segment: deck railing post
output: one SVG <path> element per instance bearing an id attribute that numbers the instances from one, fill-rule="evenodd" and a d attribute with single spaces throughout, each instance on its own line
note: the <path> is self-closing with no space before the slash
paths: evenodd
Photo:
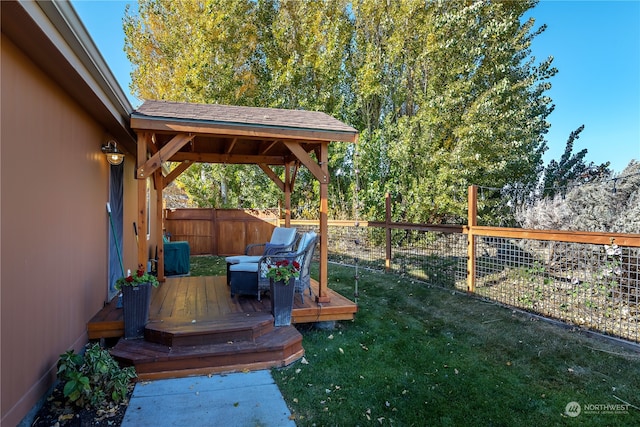
<path id="1" fill-rule="evenodd" d="M 385 267 L 388 273 L 391 269 L 391 260 L 392 256 L 391 245 L 391 226 L 390 228 L 392 218 L 391 213 L 391 198 L 389 193 L 385 193 L 385 208 L 386 212 L 385 221 L 386 245 L 386 254 Z"/>
<path id="2" fill-rule="evenodd" d="M 474 227 L 477 226 L 477 185 L 472 185 L 468 187 L 468 210 L 467 229 L 468 233 L 467 235 L 468 241 L 467 254 L 468 258 L 467 263 L 467 284 L 468 292 L 472 293 L 475 292 L 475 276 L 476 268 Z"/>

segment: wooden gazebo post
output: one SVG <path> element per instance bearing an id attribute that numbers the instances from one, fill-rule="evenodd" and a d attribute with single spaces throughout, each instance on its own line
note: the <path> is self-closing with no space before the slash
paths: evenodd
<path id="1" fill-rule="evenodd" d="M 156 225 L 157 247 L 157 263 L 156 267 L 157 269 L 156 273 L 159 281 L 165 281 L 164 268 L 164 247 L 163 232 L 164 234 L 163 225 L 163 200 L 164 178 L 161 169 L 159 169 L 154 172 L 154 180 L 156 191 Z"/>
<path id="2" fill-rule="evenodd" d="M 291 167 L 291 163 L 286 163 L 285 166 L 284 198 L 285 204 L 285 227 L 290 227 L 291 215 L 291 203 L 292 181 L 292 177 L 290 169 Z"/>
<path id="3" fill-rule="evenodd" d="M 319 226 L 320 242 L 319 282 L 319 294 L 316 298 L 317 302 L 322 303 L 330 302 L 330 298 L 327 291 L 328 287 L 328 186 L 329 182 L 328 161 L 328 142 L 321 143 L 319 164 L 322 171 L 322 177 L 319 178 L 320 182 L 320 222 Z"/>
<path id="4" fill-rule="evenodd" d="M 162 237 L 162 197 L 164 182 L 161 171 L 163 159 L 168 159 L 185 145 L 194 139 L 194 135 L 190 133 L 179 133 L 175 136 L 164 146 L 160 148 L 155 144 L 155 140 L 150 132 L 138 132 L 136 177 L 138 181 L 138 264 L 145 268 L 149 258 L 148 242 L 146 238 L 147 222 L 147 179 L 153 176 L 157 194 L 156 204 L 157 208 L 157 226 L 155 230 L 158 248 L 158 255 L 162 260 L 158 265 L 158 279 L 164 282 L 164 247 Z M 181 172 L 189 168 L 190 162 L 179 168 Z M 154 154 L 148 159 L 147 154 L 150 150 Z"/>
<path id="5" fill-rule="evenodd" d="M 143 173 L 141 176 L 141 170 L 145 164 L 147 157 L 147 147 L 149 135 L 146 131 L 138 134 L 137 149 L 137 162 L 136 177 L 138 180 L 138 186 L 137 197 L 138 201 L 137 224 L 137 255 L 138 265 L 145 267 L 148 259 L 148 247 L 146 238 L 147 220 L 147 210 L 146 197 L 147 193 L 146 178 Z"/>

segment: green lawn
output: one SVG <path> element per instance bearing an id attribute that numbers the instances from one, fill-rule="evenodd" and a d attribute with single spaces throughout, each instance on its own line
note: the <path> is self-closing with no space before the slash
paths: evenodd
<path id="1" fill-rule="evenodd" d="M 309 326 L 298 327 L 304 337 L 305 358 L 285 368 L 273 370 L 273 375 L 299 426 L 366 425 L 386 426 L 467 425 L 481 426 L 616 425 L 640 425 L 640 353 L 602 339 L 590 337 L 579 331 L 560 327 L 518 312 L 457 293 L 415 282 L 403 277 L 360 270 L 358 312 L 354 322 L 339 322 L 334 330 L 319 330 Z M 329 286 L 350 298 L 354 293 L 354 269 L 330 264 Z M 203 258 L 202 264 L 214 264 L 201 270 L 224 274 L 223 260 Z M 569 402 L 579 402 L 581 413 L 574 417 L 564 414 Z"/>

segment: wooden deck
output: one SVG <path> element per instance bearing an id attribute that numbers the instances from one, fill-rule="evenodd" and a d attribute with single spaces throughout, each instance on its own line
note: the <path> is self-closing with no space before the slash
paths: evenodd
<path id="1" fill-rule="evenodd" d="M 121 339 L 111 352 L 121 362 L 135 366 L 140 379 L 153 379 L 222 372 L 257 369 L 290 364 L 303 356 L 302 337 L 294 326 L 274 328 L 268 294 L 259 301 L 254 297 L 238 296 L 232 298 L 224 276 L 200 276 L 193 277 L 169 278 L 157 288 L 153 289 L 149 320 L 144 339 Z M 331 303 L 318 304 L 306 293 L 303 304 L 299 294 L 295 295 L 292 317 L 294 324 L 353 319 L 357 310 L 356 303 L 329 289 Z M 123 337 L 124 327 L 122 308 L 117 308 L 115 299 L 92 318 L 87 326 L 89 339 Z M 312 291 L 317 294 L 317 282 L 312 281 Z"/>
<path id="2" fill-rule="evenodd" d="M 232 299 L 224 276 L 204 276 L 169 278 L 157 288 L 152 290 L 152 298 L 149 323 L 186 320 L 200 322 L 219 318 L 228 313 L 270 312 L 270 301 L 268 294 L 259 301 L 253 297 L 237 296 Z M 306 293 L 302 304 L 299 293 L 295 295 L 292 317 L 294 324 L 341 320 L 353 320 L 358 308 L 356 304 L 329 288 L 330 303 L 317 304 L 313 298 Z M 115 299 L 95 315 L 87 325 L 88 336 L 90 340 L 105 338 L 120 337 L 124 336 L 124 325 L 122 309 L 117 308 Z M 312 290 L 315 296 L 318 291 L 318 283 L 312 279 Z"/>

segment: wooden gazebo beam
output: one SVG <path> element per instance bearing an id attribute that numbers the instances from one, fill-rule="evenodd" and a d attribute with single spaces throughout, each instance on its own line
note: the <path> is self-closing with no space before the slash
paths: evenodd
<path id="1" fill-rule="evenodd" d="M 263 170 L 263 171 L 276 185 L 281 191 L 285 192 L 285 184 L 268 165 L 261 163 L 257 165 Z M 285 181 L 287 181 L 286 177 L 285 176 Z"/>
<path id="2" fill-rule="evenodd" d="M 189 161 L 183 161 L 176 166 L 163 180 L 163 189 L 165 188 L 179 176 L 190 167 L 193 163 Z"/>
<path id="3" fill-rule="evenodd" d="M 163 161 L 167 161 L 169 159 L 185 145 L 194 138 L 194 134 L 178 134 L 167 143 L 150 158 L 146 160 L 146 153 L 142 160 L 146 161 L 140 166 L 140 159 L 138 159 L 138 167 L 136 175 L 139 179 L 147 178 L 153 174 L 157 169 L 161 168 Z"/>
<path id="4" fill-rule="evenodd" d="M 178 152 L 165 160 L 181 162 L 189 160 L 187 161 L 206 163 L 247 164 L 260 164 L 260 163 L 272 165 L 284 165 L 286 161 L 284 156 L 254 155 L 244 154 L 227 154 L 209 153 L 187 152 Z"/>
<path id="5" fill-rule="evenodd" d="M 292 153 L 314 176 L 317 179 L 321 182 L 329 182 L 328 168 L 321 168 L 322 162 L 320 160 L 320 164 L 316 163 L 313 159 L 302 147 L 299 142 L 291 142 L 287 141 L 283 142 Z M 326 144 L 322 144 L 323 148 Z"/>

